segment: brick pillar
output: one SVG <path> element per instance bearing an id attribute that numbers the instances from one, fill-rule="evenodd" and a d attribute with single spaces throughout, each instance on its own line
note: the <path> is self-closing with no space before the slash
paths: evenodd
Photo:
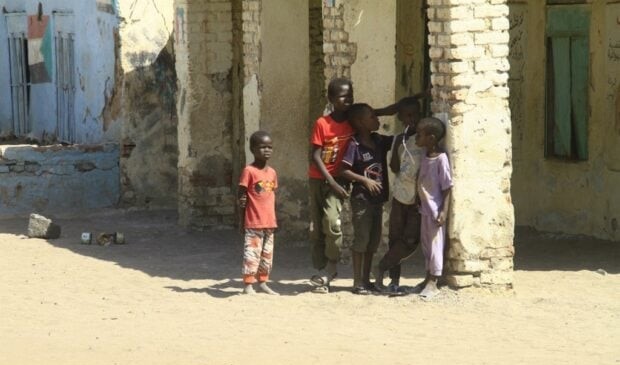
<path id="1" fill-rule="evenodd" d="M 179 158 L 178 167 L 178 201 L 179 221 L 181 225 L 197 228 L 218 227 L 235 223 L 235 217 L 233 188 L 233 161 L 232 147 L 233 143 L 232 112 L 232 61 L 233 57 L 232 38 L 233 21 L 231 0 L 175 0 L 175 36 L 176 66 L 178 81 L 178 94 L 177 101 Z"/>
<path id="2" fill-rule="evenodd" d="M 446 272 L 448 281 L 453 287 L 479 286 L 511 288 L 513 280 L 513 257 L 514 215 L 510 192 L 511 164 L 511 122 L 508 101 L 508 54 L 509 28 L 507 0 L 428 0 L 430 59 L 431 57 L 432 108 L 434 115 L 448 122 L 448 132 L 445 142 L 452 166 L 454 181 L 453 196 L 448 231 L 450 243 L 446 259 Z"/>
<path id="3" fill-rule="evenodd" d="M 355 62 L 357 51 L 357 47 L 355 43 L 349 42 L 349 34 L 345 31 L 344 12 L 344 4 L 342 0 L 340 1 L 335 1 L 331 5 L 329 1 L 324 2 L 323 11 L 323 46 L 325 65 L 325 74 L 327 84 L 332 78 L 339 77 L 351 78 L 351 65 Z"/>

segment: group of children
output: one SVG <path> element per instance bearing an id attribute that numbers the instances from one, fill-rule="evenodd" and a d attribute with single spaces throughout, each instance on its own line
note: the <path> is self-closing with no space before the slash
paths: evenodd
<path id="1" fill-rule="evenodd" d="M 346 79 L 338 78 L 331 81 L 328 87 L 328 99 L 332 107 L 331 113 L 320 117 L 315 123 L 311 137 L 312 151 L 309 170 L 310 232 L 313 266 L 318 272 L 309 279 L 315 293 L 329 293 L 331 281 L 337 276 L 337 265 L 343 245 L 341 212 L 344 199 L 350 198 L 354 239 L 352 247 L 353 281 L 353 293 L 361 295 L 376 292 L 403 293 L 400 283 L 400 263 L 413 253 L 421 241 L 426 267 L 426 278 L 412 290 L 427 298 L 438 294 L 437 281 L 442 274 L 445 228 L 452 184 L 448 158 L 438 145 L 446 133 L 446 126 L 437 118 L 421 118 L 420 97 L 408 97 L 391 106 L 381 109 L 374 109 L 367 104 L 354 104 L 352 83 Z M 265 293 L 277 295 L 267 284 L 272 265 L 273 231 L 276 227 L 274 192 L 278 185 L 275 171 L 266 164 L 272 152 L 272 140 L 266 132 L 258 131 L 250 137 L 250 148 L 254 156 L 254 162 L 246 167 L 241 174 L 238 199 L 243 232 L 245 236 L 243 269 L 244 293 L 254 294 L 253 284 L 258 280 L 260 289 Z M 394 172 L 388 250 L 376 266 L 373 274 L 375 282 L 370 281 L 373 257 L 381 241 L 383 204 L 389 199 L 388 167 Z M 404 132 L 395 136 L 388 136 L 376 133 L 380 125 L 378 116 L 396 113 L 404 125 Z M 383 284 L 384 274 L 389 271 L 391 281 L 386 288 Z M 391 157 L 388 165 L 388 154 L 391 150 Z"/>

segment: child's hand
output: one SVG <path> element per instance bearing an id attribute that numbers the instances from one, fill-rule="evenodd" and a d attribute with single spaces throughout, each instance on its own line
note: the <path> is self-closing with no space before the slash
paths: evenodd
<path id="1" fill-rule="evenodd" d="M 242 209 L 244 209 L 246 207 L 247 201 L 247 194 L 244 194 L 240 196 L 238 200 L 238 206 Z"/>
<path id="2" fill-rule="evenodd" d="M 436 220 L 437 226 L 442 226 L 445 224 L 447 217 L 447 213 L 442 211 L 443 212 L 440 212 Z"/>
<path id="3" fill-rule="evenodd" d="M 365 178 L 363 182 L 364 187 L 369 191 L 372 196 L 376 196 L 380 194 L 381 194 L 382 187 L 381 183 L 378 182 L 368 178 Z"/>
<path id="4" fill-rule="evenodd" d="M 334 180 L 331 180 L 329 183 L 330 187 L 336 194 L 338 196 L 341 198 L 347 198 L 348 196 L 348 192 L 339 184 Z"/>
<path id="5" fill-rule="evenodd" d="M 404 133 L 402 134 L 400 134 L 395 137 L 395 141 L 393 145 L 393 149 L 392 150 L 394 154 L 397 150 L 398 151 L 399 146 L 403 143 L 403 139 L 407 138 L 406 137 Z"/>

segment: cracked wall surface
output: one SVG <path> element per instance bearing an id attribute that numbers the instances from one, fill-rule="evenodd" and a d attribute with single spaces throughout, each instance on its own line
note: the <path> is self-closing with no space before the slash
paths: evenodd
<path id="1" fill-rule="evenodd" d="M 509 9 L 505 0 L 481 0 L 469 3 L 428 0 L 429 34 L 432 92 L 432 112 L 447 124 L 446 148 L 451 164 L 454 184 L 452 195 L 448 229 L 449 244 L 446 260 L 447 279 L 452 286 L 459 287 L 478 285 L 499 288 L 511 288 L 513 281 L 513 263 L 514 211 L 511 198 L 510 183 L 512 168 L 511 123 L 509 105 L 508 73 Z"/>
<path id="2" fill-rule="evenodd" d="M 121 205 L 145 208 L 175 208 L 177 200 L 177 170 L 178 156 L 176 98 L 177 81 L 173 40 L 173 6 L 169 1 L 157 0 L 135 0 L 119 2 L 119 13 L 123 20 L 120 27 L 120 47 L 122 70 L 121 75 L 122 113 L 123 123 L 120 139 Z"/>
<path id="3" fill-rule="evenodd" d="M 530 0 L 520 2 L 510 1 L 510 82 L 513 129 L 513 153 L 514 169 L 512 188 L 517 225 L 531 226 L 539 230 L 587 235 L 609 240 L 620 241 L 620 136 L 620 51 L 620 4 L 611 1 L 595 0 L 579 6 L 590 13 L 589 45 L 590 63 L 588 74 L 588 157 L 588 161 L 565 161 L 555 158 L 545 158 L 545 58 L 545 5 L 538 1 Z"/>
<path id="4" fill-rule="evenodd" d="M 7 135 L 12 133 L 11 85 L 9 71 L 8 33 L 7 21 L 21 24 L 16 27 L 11 27 L 12 31 L 22 32 L 29 41 L 31 56 L 36 55 L 38 49 L 50 51 L 41 51 L 40 57 L 49 75 L 44 81 L 32 78 L 28 90 L 28 113 L 32 129 L 28 137 L 47 143 L 51 143 L 57 140 L 56 114 L 57 110 L 56 66 L 55 53 L 50 50 L 55 48 L 53 35 L 60 31 L 73 34 L 75 54 L 74 61 L 75 66 L 72 75 L 75 81 L 75 94 L 71 111 L 75 121 L 75 143 L 96 143 L 117 141 L 120 134 L 121 122 L 112 117 L 116 114 L 107 112 L 116 105 L 110 102 L 117 91 L 115 52 L 119 20 L 115 9 L 102 10 L 97 8 L 95 1 L 69 0 L 51 0 L 43 2 L 31 0 L 2 0 L 0 4 L 10 16 L 0 16 L 0 38 L 4 40 L 0 45 L 0 69 L 6 71 L 0 72 L 0 105 L 6 105 L 0 109 L 0 134 Z M 44 35 L 40 39 L 31 32 L 37 28 L 37 22 L 43 27 Z M 42 4 L 42 21 L 38 22 L 38 3 Z M 24 18 L 14 18 L 22 13 Z"/>
<path id="5" fill-rule="evenodd" d="M 232 2 L 212 0 L 201 2 L 178 0 L 174 2 L 175 26 L 175 45 L 178 94 L 177 104 L 179 157 L 178 168 L 178 207 L 180 224 L 196 228 L 228 226 L 235 224 L 232 144 L 233 138 L 232 107 L 233 97 L 233 49 L 232 45 L 233 33 Z"/>
<path id="6" fill-rule="evenodd" d="M 281 227 L 280 234 L 288 240 L 300 241 L 306 239 L 308 223 L 305 214 L 307 191 L 307 168 L 309 140 L 308 128 L 309 124 L 309 17 L 307 0 L 270 0 L 262 2 L 261 19 L 261 59 L 259 79 L 261 86 L 261 109 L 260 128 L 270 132 L 274 143 L 274 153 L 270 162 L 278 171 L 279 183 L 277 202 L 278 221 Z M 283 45 L 287 52 L 286 56 L 282 55 Z"/>
<path id="7" fill-rule="evenodd" d="M 58 145 L 41 147 L 26 145 L 0 146 L 0 216 L 26 215 L 32 212 L 45 213 L 64 213 L 88 210 L 116 205 L 119 196 L 118 165 L 118 144 L 104 144 L 102 145 L 62 146 Z"/>

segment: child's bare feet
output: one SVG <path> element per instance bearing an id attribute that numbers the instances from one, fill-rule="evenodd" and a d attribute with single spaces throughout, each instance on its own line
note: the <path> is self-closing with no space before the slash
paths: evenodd
<path id="1" fill-rule="evenodd" d="M 249 295 L 256 294 L 255 290 L 254 289 L 252 284 L 246 284 L 243 290 L 243 293 Z"/>
<path id="2" fill-rule="evenodd" d="M 270 288 L 269 287 L 266 282 L 263 282 L 259 284 L 259 288 L 265 293 L 271 295 L 278 295 L 280 294 L 274 291 Z"/>

